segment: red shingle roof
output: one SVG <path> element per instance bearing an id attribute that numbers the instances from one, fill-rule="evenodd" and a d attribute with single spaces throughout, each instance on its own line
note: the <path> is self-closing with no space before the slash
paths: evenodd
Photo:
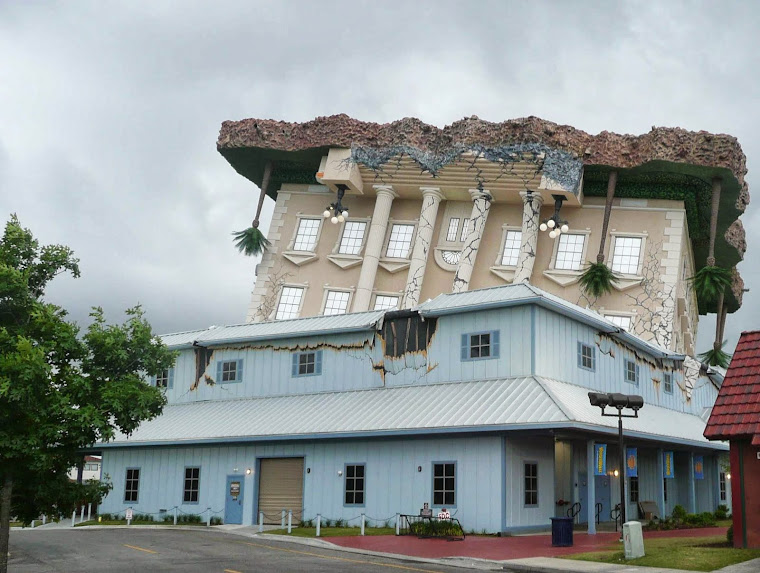
<path id="1" fill-rule="evenodd" d="M 734 437 L 748 437 L 753 439 L 753 443 L 760 444 L 760 330 L 742 333 L 705 430 L 704 434 L 707 439 L 728 439 Z"/>

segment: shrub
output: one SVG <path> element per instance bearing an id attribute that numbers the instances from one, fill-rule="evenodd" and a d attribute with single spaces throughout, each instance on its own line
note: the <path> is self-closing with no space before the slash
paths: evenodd
<path id="1" fill-rule="evenodd" d="M 728 529 L 727 532 L 727 542 L 728 540 L 729 545 L 733 546 L 734 542 L 734 537 L 733 524 L 731 524 Z"/>
<path id="2" fill-rule="evenodd" d="M 312 519 L 310 519 L 305 522 L 304 526 L 310 528 L 314 527 L 314 520 Z"/>
<path id="3" fill-rule="evenodd" d="M 104 513 L 100 514 L 100 516 L 103 521 L 109 521 L 114 519 L 114 516 L 110 513 Z"/>
<path id="4" fill-rule="evenodd" d="M 150 514 L 134 514 L 132 521 L 145 521 L 152 522 L 154 517 Z"/>
<path id="5" fill-rule="evenodd" d="M 684 507 L 679 504 L 673 508 L 672 515 L 673 519 L 678 521 L 682 521 L 686 518 L 687 513 Z"/>
<path id="6" fill-rule="evenodd" d="M 719 505 L 714 514 L 715 519 L 721 520 L 726 519 L 727 519 L 728 515 L 728 509 L 727 505 Z"/>
<path id="7" fill-rule="evenodd" d="M 212 526 L 217 525 L 221 525 L 224 523 L 223 522 L 222 518 L 218 517 L 212 517 L 210 523 Z"/>
<path id="8" fill-rule="evenodd" d="M 329 528 L 333 526 L 333 521 L 330 519 L 326 519 L 324 525 L 324 527 Z"/>
<path id="9" fill-rule="evenodd" d="M 343 519 L 341 518 L 335 520 L 335 525 L 333 525 L 337 528 L 341 528 L 345 527 L 345 523 Z"/>

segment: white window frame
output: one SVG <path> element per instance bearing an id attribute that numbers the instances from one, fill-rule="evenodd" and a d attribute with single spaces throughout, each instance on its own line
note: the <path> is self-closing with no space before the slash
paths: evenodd
<path id="1" fill-rule="evenodd" d="M 559 243 L 559 238 L 555 239 L 545 238 L 539 237 L 539 241 L 544 240 L 552 241 L 552 254 L 550 263 L 547 269 L 542 272 L 544 276 L 563 287 L 566 287 L 577 283 L 585 268 L 588 261 L 588 250 L 590 242 L 591 232 L 590 228 L 584 229 L 573 229 L 566 234 L 581 235 L 585 235 L 584 248 L 582 253 L 581 266 L 580 270 L 557 269 L 556 265 Z"/>
<path id="2" fill-rule="evenodd" d="M 637 270 L 636 274 L 624 273 L 620 273 L 616 271 L 621 277 L 640 279 L 642 276 L 642 271 L 648 233 L 621 232 L 613 229 L 610 233 L 610 242 L 606 259 L 611 269 L 614 262 L 614 252 L 616 243 L 618 238 L 634 238 L 641 239 L 641 245 Z"/>
<path id="3" fill-rule="evenodd" d="M 401 220 L 396 220 L 390 219 L 387 226 L 383 250 L 383 256 L 380 260 L 397 261 L 410 261 L 414 248 L 417 232 L 417 221 Z M 390 244 L 390 240 L 393 229 L 395 225 L 412 226 L 412 233 L 410 239 L 408 252 L 406 257 L 392 257 L 388 255 L 388 251 Z"/>
<path id="4" fill-rule="evenodd" d="M 287 283 L 283 283 L 280 287 L 277 299 L 277 305 L 275 306 L 273 320 L 291 320 L 300 317 L 306 295 L 306 293 L 308 286 L 307 284 Z M 287 318 L 277 318 L 279 311 L 283 295 L 286 288 L 297 288 L 302 290 L 302 293 L 296 316 Z"/>
<path id="5" fill-rule="evenodd" d="M 551 264 L 551 269 L 558 272 L 571 273 L 582 273 L 585 266 L 589 240 L 588 233 L 573 230 L 572 232 L 564 233 L 559 237 L 553 240 L 554 242 L 553 254 Z M 583 247 L 581 251 L 579 265 L 579 269 L 563 269 L 557 268 L 557 260 L 559 252 L 559 247 L 562 237 L 569 236 L 569 235 L 583 237 Z"/>
<path id="6" fill-rule="evenodd" d="M 372 305 L 373 310 L 379 310 L 376 309 L 377 297 L 393 297 L 397 299 L 395 307 L 387 308 L 383 310 L 389 311 L 394 310 L 398 310 L 399 308 L 402 296 L 400 293 L 388 292 L 377 292 L 373 294 Z"/>
<path id="7" fill-rule="evenodd" d="M 522 228 L 519 226 L 504 224 L 502 227 L 502 235 L 499 250 L 494 264 L 494 268 L 503 269 L 515 269 L 517 265 L 509 265 L 501 264 L 506 247 L 506 242 L 509 232 L 516 232 L 520 233 L 520 246 L 522 242 Z M 518 247 L 518 262 L 519 258 L 520 247 Z"/>
<path id="8" fill-rule="evenodd" d="M 336 287 L 332 287 L 327 284 L 324 288 L 323 297 L 321 307 L 321 315 L 325 316 L 334 316 L 351 312 L 351 307 L 353 300 L 354 289 Z M 330 292 L 347 293 L 348 295 L 348 299 L 346 305 L 346 309 L 344 313 L 331 313 L 330 315 L 326 315 L 325 313 L 328 297 Z"/>
<path id="9" fill-rule="evenodd" d="M 324 217 L 313 215 L 299 215 L 296 218 L 296 223 L 294 227 L 293 234 L 287 250 L 294 253 L 315 253 L 320 241 L 322 229 L 323 229 Z M 301 249 L 297 250 L 295 248 L 301 223 L 304 220 L 312 220 L 317 221 L 317 232 L 314 241 L 314 247 L 310 250 L 305 250 Z"/>
<path id="10" fill-rule="evenodd" d="M 460 253 L 464 245 L 464 241 L 461 237 L 464 221 L 469 221 L 472 213 L 472 201 L 446 201 L 443 218 L 441 222 L 437 243 L 433 252 L 435 260 L 439 267 L 447 271 L 453 272 L 456 271 L 458 264 L 453 264 L 446 261 L 443 256 L 443 252 L 451 252 Z M 455 240 L 448 240 L 448 236 L 449 221 L 454 218 L 459 219 Z"/>
<path id="11" fill-rule="evenodd" d="M 613 311 L 600 310 L 600 314 L 606 318 L 611 321 L 610 317 L 628 317 L 630 320 L 630 325 L 629 329 L 623 329 L 632 334 L 635 326 L 635 320 L 636 314 L 635 312 L 619 311 L 611 310 Z"/>
<path id="12" fill-rule="evenodd" d="M 338 238 L 334 247 L 332 254 L 342 257 L 361 258 L 363 255 L 369 232 L 371 218 L 350 218 L 342 223 Z M 360 247 L 356 253 L 342 253 L 340 250 L 344 234 L 349 223 L 363 223 L 365 227 Z"/>

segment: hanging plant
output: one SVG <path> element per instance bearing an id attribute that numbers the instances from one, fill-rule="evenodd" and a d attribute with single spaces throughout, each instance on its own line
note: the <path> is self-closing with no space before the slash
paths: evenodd
<path id="1" fill-rule="evenodd" d="M 715 366 L 727 369 L 731 360 L 731 355 L 722 350 L 726 343 L 724 340 L 719 346 L 715 345 L 709 350 L 698 355 L 699 359 L 703 362 L 711 366 Z"/>
<path id="2" fill-rule="evenodd" d="M 730 270 L 721 267 L 713 266 L 705 266 L 698 270 L 693 277 L 688 279 L 692 285 L 698 298 L 700 306 L 711 304 L 717 300 L 721 293 L 725 292 L 725 289 L 730 287 L 732 283 L 732 274 Z"/>
<path id="3" fill-rule="evenodd" d="M 253 226 L 241 231 L 233 233 L 235 245 L 240 252 L 248 256 L 260 255 L 270 246 L 270 242 L 258 228 Z"/>
<path id="4" fill-rule="evenodd" d="M 580 277 L 579 282 L 584 293 L 589 296 L 596 298 L 611 292 L 614 284 L 620 279 L 604 262 L 599 262 L 595 263 L 589 262 L 588 266 Z"/>
<path id="5" fill-rule="evenodd" d="M 256 214 L 251 226 L 245 230 L 232 233 L 235 245 L 240 252 L 248 256 L 254 256 L 262 254 L 271 244 L 270 242 L 259 229 L 259 219 L 269 183 L 272 170 L 272 162 L 270 161 L 265 165 Z"/>

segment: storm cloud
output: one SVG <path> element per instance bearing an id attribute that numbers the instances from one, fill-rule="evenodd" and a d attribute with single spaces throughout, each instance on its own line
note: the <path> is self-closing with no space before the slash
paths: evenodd
<path id="1" fill-rule="evenodd" d="M 230 234 L 249 225 L 255 211 L 258 188 L 235 173 L 214 148 L 221 121 L 254 117 L 299 121 L 342 112 L 363 120 L 385 122 L 411 115 L 440 127 L 470 114 L 492 121 L 534 115 L 592 132 L 645 133 L 655 124 L 736 135 L 748 157 L 748 182 L 753 190 L 755 158 L 760 156 L 760 75 L 759 4 L 748 2 L 368 2 L 134 1 L 31 2 L 6 0 L 0 3 L 0 207 L 5 221 L 13 211 L 44 242 L 70 245 L 82 260 L 82 278 L 56 278 L 48 298 L 68 309 L 74 319 L 85 325 L 90 305 L 102 305 L 113 320 L 127 307 L 141 302 L 157 332 L 168 332 L 243 322 L 253 282 L 255 261 L 235 252 Z M 760 252 L 760 221 L 752 206 L 743 217 L 748 237 L 747 259 L 739 266 L 749 289 L 742 310 L 728 318 L 727 335 L 732 349 L 741 331 L 760 327 L 760 270 L 754 262 Z M 704 351 L 711 341 L 714 318 L 700 321 L 699 349 Z M 273 205 L 267 199 L 262 220 L 265 228 Z"/>

